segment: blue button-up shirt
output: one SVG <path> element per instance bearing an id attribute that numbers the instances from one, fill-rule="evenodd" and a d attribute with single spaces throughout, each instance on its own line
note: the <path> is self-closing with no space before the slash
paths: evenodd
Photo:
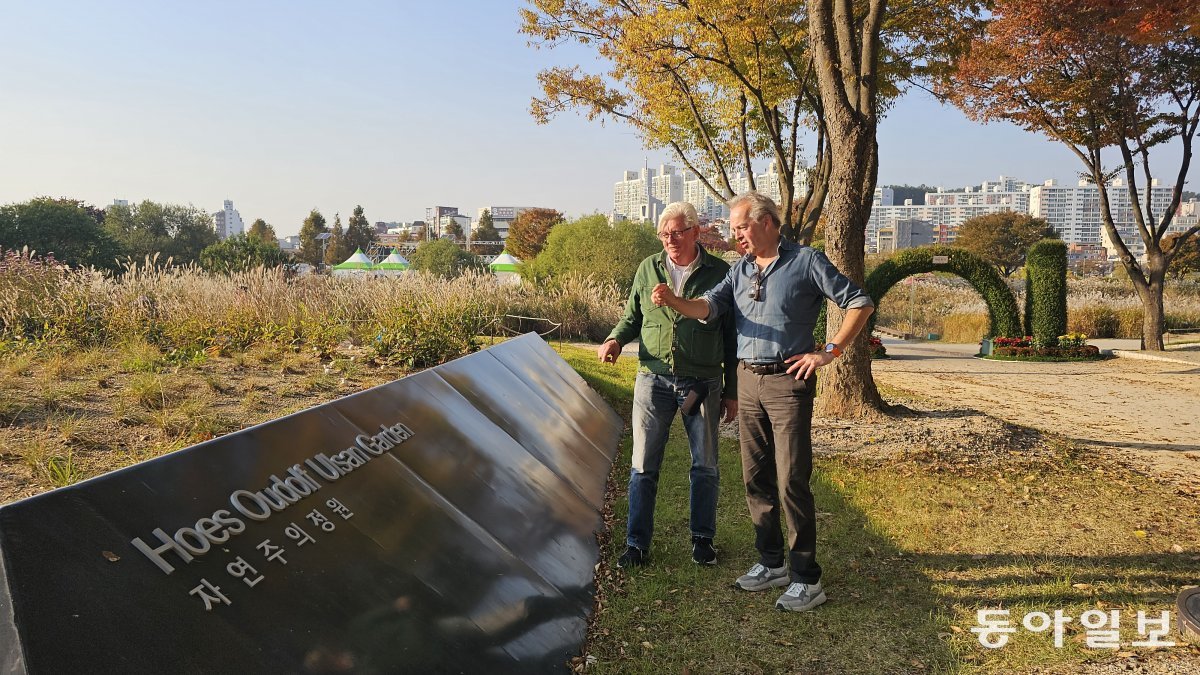
<path id="1" fill-rule="evenodd" d="M 749 254 L 732 266 L 724 280 L 703 296 L 710 308 L 709 321 L 726 312 L 733 311 L 737 335 L 737 358 L 752 363 L 779 362 L 790 356 L 814 351 L 813 333 L 823 299 L 828 298 L 844 309 L 874 306 L 870 296 L 836 268 L 822 252 L 784 240 L 780 244 L 779 256 L 760 272 L 754 256 Z M 757 279 L 758 300 L 750 298 Z"/>

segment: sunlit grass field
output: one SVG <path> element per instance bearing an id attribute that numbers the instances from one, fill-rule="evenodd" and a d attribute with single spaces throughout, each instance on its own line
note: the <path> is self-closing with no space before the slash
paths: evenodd
<path id="1" fill-rule="evenodd" d="M 615 466 L 612 522 L 599 581 L 601 602 L 587 651 L 590 673 L 992 673 L 1061 672 L 1085 663 L 1136 659 L 1177 660 L 1200 669 L 1200 651 L 1174 632 L 1168 638 L 1180 646 L 1158 650 L 1129 646 L 1138 639 L 1137 611 L 1153 614 L 1172 608 L 1181 586 L 1198 583 L 1200 505 L 1177 498 L 1168 487 L 1104 462 L 1083 463 L 1079 451 L 1066 447 L 1052 460 L 1019 463 L 988 474 L 958 475 L 944 467 L 933 469 L 913 459 L 865 463 L 847 457 L 818 459 L 813 483 L 818 512 L 818 551 L 829 601 L 811 613 L 791 614 L 772 609 L 777 592 L 747 593 L 730 584 L 757 560 L 742 485 L 735 439 L 721 439 L 721 491 L 718 518 L 719 565 L 709 568 L 691 563 L 688 523 L 688 452 L 681 424 L 676 423 L 661 474 L 651 566 L 627 572 L 614 566 L 623 547 L 629 448 L 627 435 Z M 617 366 L 598 364 L 593 350 L 564 346 L 560 353 L 626 417 L 637 361 L 623 357 Z M 1089 649 L 1079 618 L 1084 611 L 1120 610 L 1120 649 Z M 1002 649 L 985 649 L 977 640 L 977 609 L 1007 609 L 1015 631 Z M 1076 619 L 1065 626 L 1062 648 L 1055 647 L 1052 632 L 1030 632 L 1021 625 L 1026 612 L 1055 613 L 1057 609 Z"/>

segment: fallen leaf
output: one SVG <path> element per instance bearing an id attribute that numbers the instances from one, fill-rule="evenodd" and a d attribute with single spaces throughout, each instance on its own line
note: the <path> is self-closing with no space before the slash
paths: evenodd
<path id="1" fill-rule="evenodd" d="M 644 649 L 651 650 L 654 648 L 653 644 L 648 641 L 644 641 L 640 644 Z"/>

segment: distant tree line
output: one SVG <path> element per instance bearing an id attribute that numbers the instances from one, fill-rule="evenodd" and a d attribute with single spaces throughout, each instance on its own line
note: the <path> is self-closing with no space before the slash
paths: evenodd
<path id="1" fill-rule="evenodd" d="M 146 200 L 136 204 L 115 204 L 102 209 L 75 199 L 40 197 L 24 202 L 0 206 L 0 249 L 18 250 L 27 248 L 35 253 L 68 265 L 118 272 L 131 263 L 139 264 L 149 260 L 154 264 L 199 265 L 209 271 L 226 273 L 258 266 L 277 267 L 291 263 L 291 259 L 280 250 L 274 227 L 260 219 L 255 220 L 246 233 L 219 241 L 212 216 L 192 205 L 165 204 Z M 360 206 L 355 215 L 362 216 Z"/>
<path id="2" fill-rule="evenodd" d="M 307 263 L 315 267 L 321 264 L 335 265 L 344 261 L 361 248 L 364 252 L 377 240 L 375 231 L 366 218 L 362 206 L 357 205 L 344 229 L 341 221 L 340 214 L 336 213 L 333 228 L 328 227 L 326 219 L 317 208 L 312 209 L 304 221 L 299 233 L 300 247 L 297 257 L 300 262 Z"/>
<path id="3" fill-rule="evenodd" d="M 149 257 L 162 262 L 170 260 L 175 264 L 199 263 L 202 251 L 218 242 L 212 216 L 193 206 L 161 204 L 147 200 L 135 205 L 114 205 L 103 210 L 74 199 L 39 197 L 27 202 L 0 206 L 0 247 L 7 249 L 26 248 L 72 266 L 89 266 L 106 270 L 118 270 L 124 260 L 139 262 Z"/>
<path id="4" fill-rule="evenodd" d="M 893 204 L 898 205 L 903 205 L 906 199 L 912 199 L 912 205 L 925 205 L 925 193 L 937 192 L 938 188 L 923 184 L 915 186 L 906 184 L 902 185 L 894 185 L 882 186 L 885 188 L 889 188 L 893 190 Z"/>

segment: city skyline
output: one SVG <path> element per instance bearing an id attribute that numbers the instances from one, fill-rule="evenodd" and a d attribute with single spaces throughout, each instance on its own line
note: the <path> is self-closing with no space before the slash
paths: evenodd
<path id="1" fill-rule="evenodd" d="M 247 224 L 262 217 L 282 236 L 296 233 L 309 210 L 316 207 L 330 220 L 362 204 L 370 221 L 419 221 L 430 204 L 452 204 L 468 215 L 487 204 L 542 204 L 573 216 L 611 210 L 613 185 L 627 169 L 681 163 L 667 152 L 645 150 L 632 130 L 618 124 L 591 123 L 571 112 L 539 127 L 527 112 L 539 69 L 573 62 L 598 70 L 593 54 L 576 48 L 532 50 L 517 32 L 519 3 L 460 2 L 453 7 L 364 2 L 348 8 L 302 3 L 281 11 L 271 4 L 217 2 L 195 7 L 161 7 L 149 2 L 119 2 L 101 7 L 82 2 L 49 2 L 0 8 L 5 25 L 19 26 L 0 47 L 0 57 L 13 66 L 0 72 L 0 157 L 0 205 L 42 196 L 78 198 L 104 208 L 116 199 L 192 204 L 210 214 L 232 199 Z M 1051 178 L 1073 185 L 1082 166 L 1066 147 L 1003 123 L 981 126 L 917 91 L 898 101 L 880 125 L 880 184 L 974 185 L 1002 174 L 1037 183 Z M 1176 176 L 1164 173 L 1179 152 L 1156 158 L 1160 182 L 1171 185 Z"/>

